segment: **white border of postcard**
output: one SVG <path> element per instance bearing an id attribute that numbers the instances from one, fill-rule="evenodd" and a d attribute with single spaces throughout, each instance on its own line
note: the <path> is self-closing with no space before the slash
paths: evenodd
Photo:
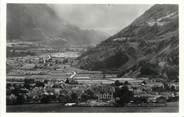
<path id="1" fill-rule="evenodd" d="M 3 117 L 26 117 L 24 116 L 33 117 L 42 117 L 40 116 L 49 117 L 56 117 L 61 116 L 74 117 L 72 116 L 79 117 L 99 117 L 103 116 L 108 117 L 114 116 L 118 117 L 122 116 L 127 117 L 145 117 L 143 116 L 152 117 L 184 117 L 184 71 L 183 73 L 184 67 L 184 34 L 183 36 L 184 30 L 184 19 L 184 0 L 1 0 L 0 7 L 0 36 L 0 88 L 0 116 Z M 179 83 L 180 89 L 179 108 L 179 112 L 175 113 L 6 113 L 6 87 L 5 89 L 6 83 L 6 70 L 5 72 L 6 66 L 6 4 L 8 3 L 43 3 L 70 4 L 178 4 L 179 6 L 179 32 L 180 30 L 179 37 L 179 56 L 180 60 L 179 71 L 179 76 L 180 80 Z"/>

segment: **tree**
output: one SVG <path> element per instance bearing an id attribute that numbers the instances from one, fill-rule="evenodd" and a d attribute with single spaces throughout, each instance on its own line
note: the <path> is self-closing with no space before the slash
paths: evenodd
<path id="1" fill-rule="evenodd" d="M 134 101 L 135 104 L 145 103 L 149 102 L 147 100 L 147 97 L 134 97 L 133 101 Z"/>
<path id="2" fill-rule="evenodd" d="M 67 78 L 65 82 L 66 83 L 68 84 L 69 83 L 69 79 Z"/>
<path id="3" fill-rule="evenodd" d="M 44 83 L 39 81 L 36 82 L 36 87 L 44 87 Z"/>
<path id="4" fill-rule="evenodd" d="M 116 88 L 115 91 L 115 95 L 114 93 L 115 98 L 118 98 L 120 100 L 116 100 L 116 102 L 119 106 L 123 106 L 127 103 L 133 99 L 133 93 L 131 90 L 130 92 L 127 86 L 123 86 L 122 88 Z"/>
<path id="5" fill-rule="evenodd" d="M 97 97 L 93 94 L 95 93 L 93 92 L 89 89 L 88 89 L 83 92 L 85 93 L 82 93 L 81 97 L 81 101 L 87 101 L 89 99 L 95 99 Z"/>
<path id="6" fill-rule="evenodd" d="M 16 102 L 17 100 L 17 104 L 23 104 L 25 101 L 23 94 L 19 94 L 18 93 L 17 98 Z"/>
<path id="7" fill-rule="evenodd" d="M 49 101 L 49 97 L 46 95 L 42 95 L 41 100 L 40 99 L 41 103 L 48 103 Z"/>
<path id="8" fill-rule="evenodd" d="M 124 85 L 129 85 L 130 84 L 127 80 L 126 82 L 125 80 Z"/>
<path id="9" fill-rule="evenodd" d="M 172 91 L 176 91 L 175 87 L 172 85 L 170 89 Z"/>
<path id="10" fill-rule="evenodd" d="M 31 89 L 30 84 L 34 83 L 34 80 L 32 79 L 24 79 L 24 86 L 25 88 L 30 89 L 30 87 Z"/>
<path id="11" fill-rule="evenodd" d="M 114 86 L 120 86 L 121 84 L 122 83 L 118 80 L 116 80 L 114 84 L 116 85 Z"/>
<path id="12" fill-rule="evenodd" d="M 78 95 L 76 93 L 72 92 L 71 97 L 71 102 L 77 102 L 78 100 Z"/>

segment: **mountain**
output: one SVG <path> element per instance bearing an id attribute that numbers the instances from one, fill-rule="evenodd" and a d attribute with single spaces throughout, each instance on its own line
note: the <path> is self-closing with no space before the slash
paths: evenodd
<path id="1" fill-rule="evenodd" d="M 141 77 L 145 76 L 150 77 L 160 77 L 172 79 L 176 79 L 178 77 L 179 65 L 179 47 L 178 16 L 178 5 L 164 5 L 155 5 L 153 6 L 143 14 L 132 22 L 132 23 L 116 34 L 110 37 L 95 47 L 82 54 L 78 59 L 78 67 L 85 69 L 91 70 L 112 71 L 118 71 L 118 76 L 135 77 Z"/>
<path id="2" fill-rule="evenodd" d="M 48 45 L 52 47 L 61 47 L 80 46 L 84 46 L 95 45 L 101 41 L 107 38 L 108 35 L 94 30 L 89 30 L 79 29 L 81 28 L 73 25 L 72 25 L 68 22 L 57 16 L 56 12 L 50 7 L 48 5 L 42 4 L 8 4 L 7 7 L 7 41 L 25 41 L 39 43 Z"/>

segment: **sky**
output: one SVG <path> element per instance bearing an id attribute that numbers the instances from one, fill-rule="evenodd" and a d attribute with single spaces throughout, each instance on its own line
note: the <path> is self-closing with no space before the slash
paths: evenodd
<path id="1" fill-rule="evenodd" d="M 149 4 L 146 5 L 140 4 L 135 5 L 131 4 L 84 4 L 64 4 L 66 5 L 52 4 L 54 5 L 49 5 L 57 12 L 58 16 L 65 20 L 71 24 L 75 25 L 81 28 L 82 29 L 93 29 L 110 34 L 111 35 L 112 35 L 118 32 L 122 29 L 129 25 L 129 24 L 153 5 Z"/>

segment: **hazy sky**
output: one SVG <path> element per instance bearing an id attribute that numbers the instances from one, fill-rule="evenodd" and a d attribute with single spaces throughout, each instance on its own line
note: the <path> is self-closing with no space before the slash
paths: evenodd
<path id="1" fill-rule="evenodd" d="M 114 34 L 116 33 L 128 25 L 136 18 L 142 14 L 146 10 L 152 6 L 153 5 L 132 5 L 124 5 L 115 5 L 110 4 L 112 5 L 105 4 L 107 5 L 93 4 L 87 4 L 89 5 L 83 4 L 84 5 L 80 4 L 76 5 L 69 4 L 67 5 L 52 5 L 53 8 L 57 11 L 58 15 L 70 23 L 75 25 L 81 28 L 86 29 L 94 29 L 105 32 L 110 34 Z"/>

